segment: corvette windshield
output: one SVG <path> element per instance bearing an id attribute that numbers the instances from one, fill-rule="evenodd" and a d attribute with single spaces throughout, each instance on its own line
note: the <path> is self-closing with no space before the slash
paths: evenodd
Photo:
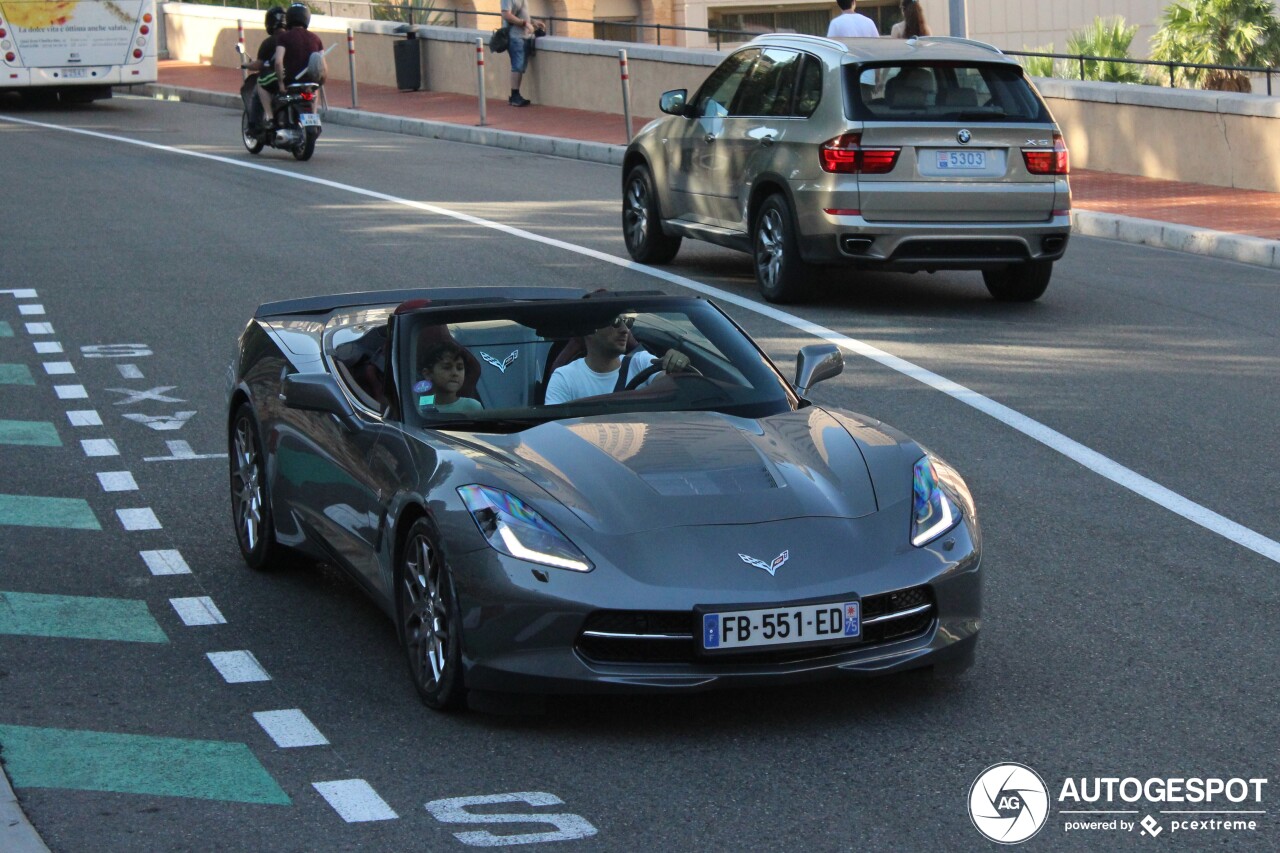
<path id="1" fill-rule="evenodd" d="M 626 412 L 711 410 L 748 417 L 761 417 L 793 408 L 798 401 L 776 369 L 717 308 L 701 300 L 659 297 L 632 299 L 608 298 L 432 308 L 398 317 L 396 354 L 406 421 L 436 428 L 509 429 L 528 423 Z"/>

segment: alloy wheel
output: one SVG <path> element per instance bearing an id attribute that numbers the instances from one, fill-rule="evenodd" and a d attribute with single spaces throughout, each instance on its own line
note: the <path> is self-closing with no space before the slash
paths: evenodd
<path id="1" fill-rule="evenodd" d="M 252 425 L 248 418 L 241 418 L 236 425 L 234 439 L 234 464 L 232 489 L 236 504 L 236 523 L 246 552 L 252 553 L 257 549 L 261 534 L 263 498 L 261 483 L 261 467 L 255 445 Z"/>
<path id="2" fill-rule="evenodd" d="M 426 691 L 433 691 L 441 685 L 446 675 L 452 639 L 450 635 L 449 613 L 445 598 L 444 579 L 439 558 L 426 536 L 417 535 L 406 546 L 403 577 L 404 613 L 404 635 L 412 670 L 420 688 Z"/>
<path id="3" fill-rule="evenodd" d="M 783 225 L 780 213 L 777 209 L 770 208 L 763 213 L 757 227 L 757 240 L 756 263 L 759 280 L 764 287 L 771 289 L 778 289 L 784 259 L 783 242 Z"/>
<path id="4" fill-rule="evenodd" d="M 649 226 L 648 215 L 648 199 L 645 183 L 638 176 L 633 178 L 628 187 L 626 195 L 626 206 L 624 224 L 627 239 L 630 245 L 639 247 L 644 245 L 648 235 Z"/>

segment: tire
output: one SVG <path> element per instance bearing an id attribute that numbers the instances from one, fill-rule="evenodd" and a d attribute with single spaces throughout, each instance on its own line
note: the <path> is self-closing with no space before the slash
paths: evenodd
<path id="1" fill-rule="evenodd" d="M 247 151 L 251 154 L 259 154 L 265 144 L 262 139 L 250 133 L 249 126 L 250 122 L 248 110 L 242 111 L 241 129 L 242 133 L 242 141 Z"/>
<path id="2" fill-rule="evenodd" d="M 652 175 L 647 166 L 637 165 L 629 172 L 624 183 L 622 214 L 622 224 L 625 242 L 629 253 L 636 262 L 648 264 L 663 264 L 673 260 L 680 247 L 683 239 L 679 236 L 669 236 L 662 231 L 662 217 L 657 198 Z"/>
<path id="3" fill-rule="evenodd" d="M 992 297 L 999 301 L 1010 302 L 1029 302 L 1038 299 L 1046 290 L 1052 274 L 1053 261 L 1036 261 L 1021 264 L 1001 270 L 983 272 L 984 283 Z"/>
<path id="4" fill-rule="evenodd" d="M 318 133 L 313 129 L 303 129 L 304 135 L 304 140 L 302 144 L 294 148 L 292 152 L 296 160 L 303 161 L 309 160 L 313 155 L 318 137 Z"/>
<path id="5" fill-rule="evenodd" d="M 232 514 L 238 544 L 244 560 L 249 567 L 258 571 L 273 568 L 288 560 L 292 553 L 276 542 L 265 470 L 264 457 L 257 424 L 251 407 L 246 403 L 237 408 L 229 434 L 230 488 Z"/>
<path id="6" fill-rule="evenodd" d="M 466 694 L 461 666 L 461 618 L 451 577 L 440 550 L 436 534 L 428 521 L 420 518 L 409 528 L 396 571 L 398 628 L 412 680 L 424 704 L 436 710 L 452 710 L 464 706 Z"/>
<path id="7" fill-rule="evenodd" d="M 795 234 L 796 229 L 788 201 L 782 194 L 774 194 L 767 199 L 761 207 L 754 221 L 752 237 L 752 253 L 757 282 L 766 301 L 773 303 L 794 303 L 803 301 L 811 295 L 811 282 L 812 268 L 801 259 Z"/>

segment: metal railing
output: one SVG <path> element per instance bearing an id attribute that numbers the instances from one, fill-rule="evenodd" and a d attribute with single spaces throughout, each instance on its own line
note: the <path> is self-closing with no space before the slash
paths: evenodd
<path id="1" fill-rule="evenodd" d="M 373 0 L 306 0 L 311 7 L 331 15 L 350 16 L 353 9 L 365 9 L 369 20 L 395 21 L 412 25 L 438 25 L 459 28 L 462 18 L 495 18 L 501 21 L 501 13 L 439 6 L 420 6 Z M 1078 64 L 1083 80 L 1087 62 L 1116 63 L 1160 67 L 1168 70 L 1169 87 L 1177 88 L 1177 71 L 1189 69 L 1265 76 L 1267 96 L 1273 95 L 1272 75 L 1280 74 L 1280 68 L 1272 67 L 1236 66 L 1043 52 L 1002 50 L 1005 55 L 1070 61 Z M 656 46 L 662 46 L 663 33 L 693 32 L 705 34 L 714 40 L 716 49 L 721 51 L 726 43 L 736 45 L 763 34 L 757 31 L 689 27 L 663 24 L 632 23 L 561 17 L 547 17 L 550 35 L 557 35 L 557 24 L 607 24 L 619 28 L 628 27 L 635 31 L 653 31 Z M 253 0 L 255 8 L 265 9 L 281 0 Z M 220 5 L 215 0 L 207 5 Z"/>

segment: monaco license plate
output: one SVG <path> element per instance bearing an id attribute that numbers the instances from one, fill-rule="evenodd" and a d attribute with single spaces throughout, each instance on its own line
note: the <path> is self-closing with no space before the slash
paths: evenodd
<path id="1" fill-rule="evenodd" d="M 809 644 L 854 639 L 860 636 L 860 604 L 856 600 L 742 610 L 701 613 L 702 635 L 701 648 L 707 652 L 799 644 Z"/>
<path id="2" fill-rule="evenodd" d="M 60 71 L 60 77 L 67 79 L 78 79 L 87 77 L 87 69 L 83 68 L 65 68 Z"/>
<path id="3" fill-rule="evenodd" d="M 312 126 L 318 127 L 321 126 L 321 120 L 319 115 L 311 113 L 301 113 L 299 116 L 299 121 L 300 125 L 305 127 Z"/>
<path id="4" fill-rule="evenodd" d="M 986 168 L 986 152 L 982 150 L 936 150 L 938 168 L 948 170 L 981 170 Z"/>

